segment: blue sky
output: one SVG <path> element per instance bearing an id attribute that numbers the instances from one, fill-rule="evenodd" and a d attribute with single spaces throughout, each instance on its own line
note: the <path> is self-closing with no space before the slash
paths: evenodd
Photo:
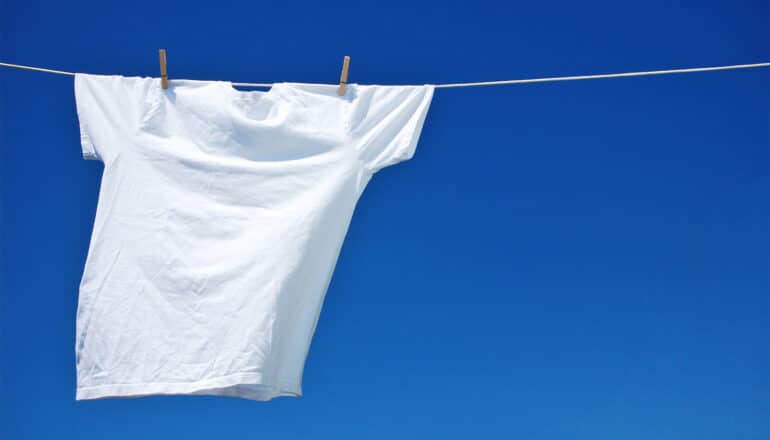
<path id="1" fill-rule="evenodd" d="M 770 383 L 770 69 L 487 88 L 437 90 L 414 159 L 378 172 L 360 201 L 333 278 L 306 365 L 302 399 L 282 398 L 266 403 L 229 398 L 172 396 L 76 402 L 74 345 L 77 293 L 96 207 L 101 165 L 81 158 L 72 83 L 69 77 L 0 69 L 0 150 L 2 154 L 2 289 L 0 293 L 0 439 L 70 438 L 86 439 L 171 438 L 346 438 L 699 439 L 769 439 Z M 767 1 L 507 2 L 214 2 L 139 1 L 125 2 L 2 0 L 0 8 L 0 61 L 91 73 L 158 76 L 157 48 L 167 48 L 170 77 L 258 82 L 336 82 L 343 54 L 352 56 L 350 82 L 377 84 L 423 84 L 746 63 L 770 60 L 770 6 Z"/>

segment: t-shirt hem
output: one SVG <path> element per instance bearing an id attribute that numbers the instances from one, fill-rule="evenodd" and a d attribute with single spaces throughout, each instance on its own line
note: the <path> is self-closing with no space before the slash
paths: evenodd
<path id="1" fill-rule="evenodd" d="M 82 155 L 83 159 L 88 160 L 98 160 L 99 158 L 91 141 L 89 136 L 85 133 L 85 129 L 81 124 L 81 137 Z"/>
<path id="2" fill-rule="evenodd" d="M 296 382 L 281 380 L 270 383 L 263 382 L 262 375 L 257 373 L 247 373 L 224 376 L 198 381 L 189 382 L 113 384 L 77 387 L 76 394 L 76 400 L 89 400 L 105 398 L 134 397 L 141 397 L 153 395 L 209 395 L 233 397 L 259 401 L 267 401 L 277 397 L 302 397 L 301 385 Z"/>

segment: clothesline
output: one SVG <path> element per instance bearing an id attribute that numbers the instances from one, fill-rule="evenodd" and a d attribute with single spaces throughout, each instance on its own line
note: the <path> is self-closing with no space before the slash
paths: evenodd
<path id="1" fill-rule="evenodd" d="M 554 77 L 550 77 L 523 79 L 458 83 L 434 84 L 435 88 L 451 88 L 518 84 L 550 82 L 613 78 L 660 75 L 715 71 L 770 67 L 770 62 L 761 62 L 763 63 L 744 64 L 720 66 L 688 68 L 631 72 Z M 0 66 L 55 74 L 74 76 L 76 72 L 71 72 L 44 68 L 0 62 Z M 232 85 L 246 87 L 269 87 L 273 85 L 272 83 L 254 83 L 232 82 Z"/>

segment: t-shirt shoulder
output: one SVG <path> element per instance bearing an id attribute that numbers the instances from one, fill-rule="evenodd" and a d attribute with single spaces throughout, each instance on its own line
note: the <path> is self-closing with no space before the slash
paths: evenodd
<path id="1" fill-rule="evenodd" d="M 90 160 L 100 160 L 106 163 L 110 161 L 120 153 L 121 146 L 133 132 L 149 102 L 154 98 L 152 92 L 154 88 L 160 86 L 157 78 L 134 76 L 86 74 L 76 73 L 74 79 L 74 90 L 83 158 Z"/>
<path id="2" fill-rule="evenodd" d="M 337 96 L 338 84 L 316 84 L 287 82 L 278 84 L 313 99 L 302 99 L 303 105 L 325 105 L 329 103 L 336 103 L 332 108 L 339 109 L 338 104 L 342 106 L 340 117 L 344 118 L 344 124 L 347 128 L 349 140 L 357 151 L 365 170 L 372 174 L 383 168 L 413 158 L 434 93 L 435 86 L 430 84 L 420 85 L 373 85 L 349 84 L 344 96 Z"/>
<path id="3" fill-rule="evenodd" d="M 383 168 L 412 158 L 416 149 L 434 92 L 434 85 L 425 85 L 411 86 L 363 85 L 354 85 L 350 89 L 350 109 L 348 119 L 351 137 L 359 151 L 365 169 L 372 173 L 376 172 Z"/>

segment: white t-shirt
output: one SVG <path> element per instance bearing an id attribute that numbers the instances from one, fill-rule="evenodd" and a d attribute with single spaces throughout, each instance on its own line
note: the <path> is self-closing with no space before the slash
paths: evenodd
<path id="1" fill-rule="evenodd" d="M 226 81 L 171 80 L 168 90 L 161 89 L 159 78 L 77 74 L 74 83 L 83 157 L 104 162 L 95 221 L 79 291 L 76 341 L 77 399 L 164 394 L 207 394 L 267 400 L 277 396 L 301 396 L 302 371 L 322 304 L 356 202 L 373 174 L 381 168 L 412 158 L 434 92 L 433 85 L 413 86 L 349 85 L 345 96 L 337 96 L 337 86 L 282 82 L 265 91 L 239 91 Z"/>

